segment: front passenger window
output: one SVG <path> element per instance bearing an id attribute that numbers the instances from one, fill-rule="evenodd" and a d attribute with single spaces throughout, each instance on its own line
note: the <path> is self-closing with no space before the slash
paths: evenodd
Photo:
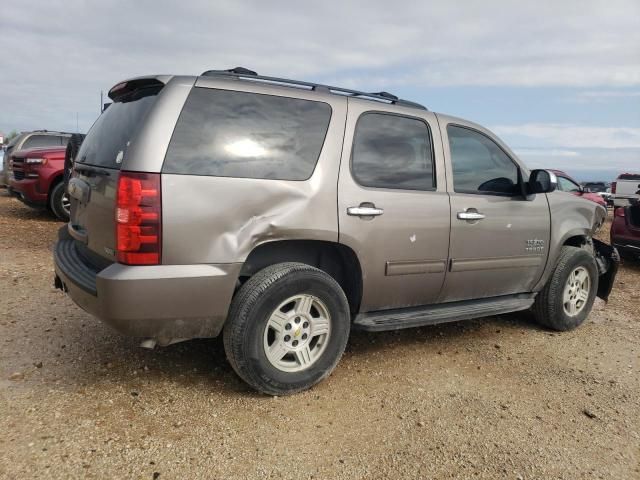
<path id="1" fill-rule="evenodd" d="M 454 191 L 458 193 L 514 195 L 519 193 L 518 184 L 518 167 L 494 141 L 477 131 L 464 127 L 449 125 L 447 129 L 452 162 Z"/>

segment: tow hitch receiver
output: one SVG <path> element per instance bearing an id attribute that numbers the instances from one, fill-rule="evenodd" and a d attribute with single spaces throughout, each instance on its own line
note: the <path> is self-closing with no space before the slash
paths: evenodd
<path id="1" fill-rule="evenodd" d="M 620 257 L 616 248 L 597 240 L 593 239 L 596 261 L 599 273 L 599 279 L 597 296 L 607 301 L 612 290 L 620 261 Z"/>

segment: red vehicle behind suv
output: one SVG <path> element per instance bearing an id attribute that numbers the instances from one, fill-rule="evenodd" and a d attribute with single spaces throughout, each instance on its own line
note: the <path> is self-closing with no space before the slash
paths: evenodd
<path id="1" fill-rule="evenodd" d="M 24 150 L 14 153 L 10 160 L 12 173 L 9 179 L 9 185 L 12 192 L 16 195 L 26 204 L 33 207 L 48 207 L 57 218 L 68 222 L 70 205 L 63 181 L 66 147 L 44 147 Z"/>
<path id="2" fill-rule="evenodd" d="M 9 186 L 10 192 L 16 195 L 26 204 L 33 207 L 46 207 L 58 218 L 66 222 L 69 220 L 70 208 L 70 203 L 66 188 L 68 178 L 64 172 L 71 173 L 73 162 L 85 135 L 81 134 L 71 134 L 66 146 L 60 146 L 24 149 L 13 153 L 9 160 Z"/>
<path id="3" fill-rule="evenodd" d="M 632 201 L 629 206 L 616 208 L 615 211 L 610 233 L 611 237 L 611 242 L 621 253 L 640 257 L 640 201 Z"/>
<path id="4" fill-rule="evenodd" d="M 607 208 L 607 203 L 601 195 L 587 191 L 575 180 L 566 173 L 559 170 L 551 170 L 556 174 L 558 181 L 557 190 L 564 191 L 594 202 L 606 208 Z"/>

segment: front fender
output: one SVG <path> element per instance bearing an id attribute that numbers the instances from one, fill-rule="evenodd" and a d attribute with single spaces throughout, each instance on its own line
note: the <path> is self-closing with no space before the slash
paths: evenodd
<path id="1" fill-rule="evenodd" d="M 550 212 L 550 235 L 548 259 L 544 272 L 532 290 L 536 292 L 543 288 L 554 270 L 562 247 L 567 244 L 578 246 L 589 241 L 593 235 L 602 225 L 606 218 L 606 210 L 598 204 L 565 192 L 556 191 L 547 195 Z"/>

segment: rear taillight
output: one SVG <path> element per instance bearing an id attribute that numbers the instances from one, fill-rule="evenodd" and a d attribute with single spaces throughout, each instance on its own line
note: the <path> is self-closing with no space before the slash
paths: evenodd
<path id="1" fill-rule="evenodd" d="M 625 217 L 625 211 L 624 207 L 619 207 L 615 209 L 614 214 L 615 217 Z"/>
<path id="2" fill-rule="evenodd" d="M 612 182 L 611 185 L 611 193 L 614 194 L 616 193 L 616 190 L 617 182 Z"/>
<path id="3" fill-rule="evenodd" d="M 124 264 L 133 265 L 156 265 L 160 263 L 161 247 L 161 195 L 160 174 L 148 173 L 126 172 L 120 172 L 118 183 L 116 211 L 116 239 L 117 261 Z"/>

